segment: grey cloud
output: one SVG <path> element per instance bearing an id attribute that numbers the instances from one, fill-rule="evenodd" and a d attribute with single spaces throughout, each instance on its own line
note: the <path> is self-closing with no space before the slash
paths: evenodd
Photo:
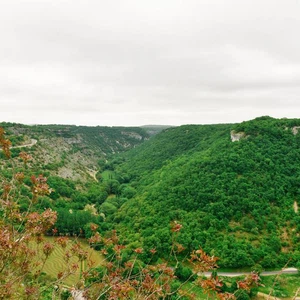
<path id="1" fill-rule="evenodd" d="M 6 120 L 8 114 L 10 120 L 28 123 L 73 123 L 95 125 L 138 125 L 148 123 L 168 123 L 172 124 L 234 122 L 267 114 L 279 117 L 295 117 L 299 114 L 300 80 L 300 5 L 297 1 L 219 0 L 191 0 L 139 1 L 135 0 L 89 1 L 52 0 L 26 2 L 14 0 L 3 0 L 0 14 L 0 33 L 1 37 L 0 60 L 0 119 Z M 18 106 L 18 111 L 10 114 Z"/>

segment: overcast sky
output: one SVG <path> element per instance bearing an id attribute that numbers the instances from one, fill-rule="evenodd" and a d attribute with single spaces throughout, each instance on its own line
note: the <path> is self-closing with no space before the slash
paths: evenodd
<path id="1" fill-rule="evenodd" d="M 69 0 L 41 0 L 31 1 L 1 0 L 0 8 L 0 120 L 31 124 L 123 125 L 166 124 L 172 125 L 240 122 L 264 115 L 281 118 L 300 118 L 300 0 L 106 0 Z"/>

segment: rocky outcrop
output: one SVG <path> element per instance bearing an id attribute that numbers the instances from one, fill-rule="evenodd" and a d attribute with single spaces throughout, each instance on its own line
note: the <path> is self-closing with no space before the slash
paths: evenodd
<path id="1" fill-rule="evenodd" d="M 128 132 L 122 131 L 121 134 L 127 136 L 134 138 L 138 140 L 142 140 L 143 138 L 141 135 L 135 132 Z"/>
<path id="2" fill-rule="evenodd" d="M 300 130 L 300 126 L 295 126 L 292 128 L 292 132 L 294 135 L 298 134 L 299 128 Z"/>
<path id="3" fill-rule="evenodd" d="M 245 138 L 246 136 L 247 135 L 243 132 L 236 132 L 233 130 L 230 132 L 231 136 L 231 141 L 234 142 L 238 141 L 242 138 Z"/>

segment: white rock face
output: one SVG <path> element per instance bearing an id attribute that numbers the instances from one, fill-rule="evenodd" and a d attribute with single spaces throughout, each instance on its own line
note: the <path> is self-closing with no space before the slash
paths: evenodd
<path id="1" fill-rule="evenodd" d="M 239 141 L 240 139 L 245 137 L 245 133 L 243 132 L 235 132 L 233 129 L 231 132 L 231 140 L 232 142 Z"/>
<path id="2" fill-rule="evenodd" d="M 300 126 L 296 126 L 292 128 L 292 131 L 294 135 L 298 134 L 298 132 L 300 128 Z"/>

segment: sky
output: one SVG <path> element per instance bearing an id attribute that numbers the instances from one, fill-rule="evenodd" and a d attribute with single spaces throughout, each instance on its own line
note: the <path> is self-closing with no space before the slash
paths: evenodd
<path id="1" fill-rule="evenodd" d="M 2 0 L 0 7 L 0 121 L 34 124 L 70 124 L 96 126 L 136 126 L 150 124 L 164 124 L 168 125 L 234 123 L 266 115 L 278 118 L 300 118 L 300 0 L 94 0 L 40 0 L 32 1 Z"/>

